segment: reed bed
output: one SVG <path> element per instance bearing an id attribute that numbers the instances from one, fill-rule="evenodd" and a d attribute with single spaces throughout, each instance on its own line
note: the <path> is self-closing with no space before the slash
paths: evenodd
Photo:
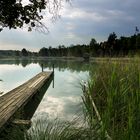
<path id="1" fill-rule="evenodd" d="M 11 134 L 9 134 L 1 140 L 98 140 L 98 135 L 97 130 L 99 129 L 97 123 L 94 129 L 92 129 L 85 123 L 81 123 L 81 119 L 80 121 L 79 118 L 71 121 L 60 121 L 59 119 L 51 120 L 52 121 L 45 119 L 47 120 L 37 120 L 31 128 L 27 131 L 26 129 L 17 127 Z"/>
<path id="2" fill-rule="evenodd" d="M 83 99 L 86 109 L 86 117 L 87 117 L 89 121 L 89 125 L 94 126 L 94 121 L 100 121 L 101 125 L 101 139 L 105 139 L 107 134 L 110 138 L 114 140 L 136 140 L 140 139 L 140 132 L 139 134 L 140 128 L 140 67 L 139 63 L 140 61 L 137 57 L 137 59 L 132 60 L 128 63 L 118 62 L 112 62 L 110 61 L 100 64 L 97 70 L 91 73 L 89 82 L 88 83 L 88 87 L 84 94 Z"/>

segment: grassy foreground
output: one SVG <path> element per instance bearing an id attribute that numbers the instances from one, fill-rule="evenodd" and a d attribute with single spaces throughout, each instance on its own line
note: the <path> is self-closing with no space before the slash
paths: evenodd
<path id="1" fill-rule="evenodd" d="M 95 129 L 90 128 L 87 124 L 82 122 L 77 118 L 77 119 L 69 122 L 67 121 L 61 121 L 57 119 L 53 120 L 38 120 L 33 124 L 32 128 L 27 131 L 27 130 L 22 127 L 18 127 L 13 130 L 10 130 L 7 134 L 6 136 L 0 138 L 0 140 L 98 140 L 98 131 L 97 131 L 99 128 L 97 124 L 94 128 Z M 13 131 L 12 132 L 12 133 L 9 132 Z"/>
<path id="2" fill-rule="evenodd" d="M 87 116 L 89 120 L 90 125 L 94 126 L 94 120 L 100 121 L 102 133 L 101 134 L 103 139 L 107 136 L 112 139 L 115 140 L 139 140 L 140 138 L 140 132 L 139 134 L 140 128 L 140 59 L 136 59 L 129 62 L 130 63 L 116 62 L 109 62 L 100 64 L 98 70 L 93 72 L 90 76 L 90 80 L 88 83 L 88 89 L 84 95 L 83 100 L 85 104 L 87 112 Z"/>

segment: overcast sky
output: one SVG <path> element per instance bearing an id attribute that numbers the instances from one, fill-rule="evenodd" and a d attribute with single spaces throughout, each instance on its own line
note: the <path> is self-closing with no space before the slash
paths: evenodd
<path id="1" fill-rule="evenodd" d="M 71 4 L 67 3 L 63 4 L 63 8 L 60 12 L 61 18 L 54 23 L 45 18 L 45 24 L 49 29 L 50 32 L 46 35 L 38 32 L 32 31 L 34 32 L 28 32 L 26 28 L 24 29 L 13 30 L 5 29 L 0 33 L 0 49 L 15 49 L 20 50 L 25 47 L 28 50 L 37 51 L 43 47 L 50 47 L 48 46 L 57 47 L 60 43 L 60 45 L 65 44 L 63 45 L 69 46 L 72 44 L 87 44 L 90 42 L 91 38 L 95 38 L 98 42 L 106 40 L 110 33 L 115 32 L 118 37 L 123 36 L 129 36 L 134 34 L 136 25 L 140 30 L 140 0 L 84 0 L 72 0 Z M 46 15 L 49 17 L 51 16 Z"/>

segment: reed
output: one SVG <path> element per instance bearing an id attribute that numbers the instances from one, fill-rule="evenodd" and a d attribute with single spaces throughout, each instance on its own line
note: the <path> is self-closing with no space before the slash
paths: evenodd
<path id="1" fill-rule="evenodd" d="M 44 120 L 40 119 L 35 121 L 33 125 L 29 130 L 27 130 L 24 128 L 20 128 L 18 127 L 13 129 L 11 135 L 10 133 L 6 133 L 9 135 L 5 136 L 4 136 L 2 140 L 97 140 L 98 138 L 98 124 L 97 126 L 96 124 L 94 129 L 91 128 L 79 118 L 77 118 L 71 121 L 60 121 L 60 119 L 50 120 L 48 119 Z"/>
<path id="2" fill-rule="evenodd" d="M 139 134 L 140 126 L 140 119 L 139 121 L 140 115 L 140 67 L 139 63 L 140 61 L 138 58 L 126 63 L 118 62 L 112 62 L 110 61 L 100 64 L 97 70 L 93 72 L 90 76 L 90 79 L 88 83 L 88 87 L 86 91 L 83 96 L 83 101 L 85 105 L 86 111 L 86 117 L 88 117 L 89 123 L 89 124 L 94 126 L 94 120 L 102 122 L 101 123 L 101 137 L 104 138 L 106 137 L 106 133 L 114 140 L 126 140 L 124 139 L 129 140 L 135 140 L 140 139 L 140 132 Z M 93 102 L 96 106 L 96 110 L 95 108 L 93 104 Z M 100 120 L 98 114 L 98 112 L 100 116 Z"/>

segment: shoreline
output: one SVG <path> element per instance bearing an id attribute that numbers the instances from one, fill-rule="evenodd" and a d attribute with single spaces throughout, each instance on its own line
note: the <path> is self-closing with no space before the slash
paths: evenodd
<path id="1" fill-rule="evenodd" d="M 83 57 L 0 57 L 0 60 L 60 60 L 67 61 L 71 60 L 75 61 L 73 60 L 78 61 L 85 61 Z M 89 63 L 91 60 L 91 62 L 106 61 L 128 61 L 133 60 L 139 58 L 140 58 L 140 57 L 92 57 L 89 59 Z"/>

